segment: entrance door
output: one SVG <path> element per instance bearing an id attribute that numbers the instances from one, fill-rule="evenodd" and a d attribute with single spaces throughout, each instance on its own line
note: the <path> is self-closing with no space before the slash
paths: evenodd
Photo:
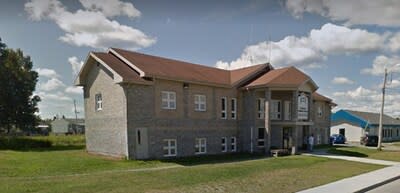
<path id="1" fill-rule="evenodd" d="M 286 149 L 290 149 L 293 145 L 293 128 L 289 127 L 284 127 L 283 130 L 283 148 Z"/>
<path id="2" fill-rule="evenodd" d="M 339 130 L 339 134 L 343 135 L 344 137 L 345 135 L 345 128 L 340 128 Z"/>

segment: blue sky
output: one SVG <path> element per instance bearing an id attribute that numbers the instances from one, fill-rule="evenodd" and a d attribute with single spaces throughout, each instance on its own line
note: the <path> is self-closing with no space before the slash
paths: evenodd
<path id="1" fill-rule="evenodd" d="M 60 115 L 73 116 L 73 100 L 77 100 L 79 116 L 83 116 L 83 98 L 81 89 L 73 87 L 73 82 L 76 72 L 90 51 L 104 51 L 109 47 L 118 47 L 155 55 L 206 65 L 232 69 L 270 61 L 274 67 L 295 66 L 301 69 L 311 76 L 320 87 L 319 92 L 332 98 L 338 104 L 338 108 L 379 112 L 380 100 L 380 89 L 383 79 L 383 69 L 388 67 L 392 75 L 392 83 L 388 90 L 387 103 L 385 112 L 394 116 L 400 116 L 400 106 L 397 102 L 400 98 L 400 64 L 400 35 L 399 31 L 400 23 L 400 3 L 395 1 L 335 1 L 309 0 L 275 1 L 177 1 L 150 0 L 142 1 L 114 0 L 80 0 L 70 1 L 48 0 L 0 1 L 0 37 L 10 48 L 20 48 L 31 57 L 40 76 L 35 94 L 41 95 L 40 114 L 44 118 Z"/>

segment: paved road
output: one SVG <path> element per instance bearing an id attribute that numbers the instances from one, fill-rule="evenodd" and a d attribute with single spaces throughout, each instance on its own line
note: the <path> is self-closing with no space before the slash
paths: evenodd
<path id="1" fill-rule="evenodd" d="M 379 187 L 377 187 L 377 188 L 367 192 L 368 193 L 399 193 L 400 191 L 400 179 L 397 180 L 392 182 Z"/>

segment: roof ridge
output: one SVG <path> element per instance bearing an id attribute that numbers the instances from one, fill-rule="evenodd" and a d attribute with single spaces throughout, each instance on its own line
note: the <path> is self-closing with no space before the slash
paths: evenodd
<path id="1" fill-rule="evenodd" d="M 161 56 L 152 55 L 139 52 L 128 50 L 117 48 L 110 47 L 112 48 L 110 49 L 117 50 L 121 50 L 126 52 L 130 52 L 132 53 L 141 55 L 149 57 L 157 58 L 161 59 L 174 61 L 184 63 L 186 63 L 190 65 L 193 65 L 201 67 L 208 68 L 216 70 L 224 71 L 229 72 L 229 70 L 221 69 L 216 67 L 212 67 L 207 65 L 198 64 L 196 63 L 192 63 L 187 61 L 175 59 L 165 57 Z"/>
<path id="2" fill-rule="evenodd" d="M 145 56 L 168 60 L 180 62 L 198 66 L 218 70 L 230 72 L 238 70 L 241 70 L 251 68 L 258 66 L 263 66 L 263 65 L 267 66 L 269 64 L 268 62 L 264 63 L 261 63 L 253 65 L 240 68 L 236 69 L 230 69 L 230 70 L 218 68 L 213 66 L 210 66 L 202 64 L 194 63 L 182 60 L 170 58 L 165 57 L 161 56 L 147 54 L 145 53 L 139 52 L 123 49 L 111 47 L 110 49 L 116 50 L 120 50 L 137 54 Z M 107 52 L 96 52 L 99 53 L 109 53 Z"/>

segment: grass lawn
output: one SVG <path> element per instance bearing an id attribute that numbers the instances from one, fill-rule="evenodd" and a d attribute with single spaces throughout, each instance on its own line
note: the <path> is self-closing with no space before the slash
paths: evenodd
<path id="1" fill-rule="evenodd" d="M 244 154 L 217 156 L 210 156 L 159 161 L 116 160 L 87 154 L 84 149 L 77 148 L 82 141 L 78 139 L 74 142 L 69 142 L 69 138 L 79 138 L 78 136 L 34 137 L 34 140 L 51 140 L 53 147 L 25 150 L 0 150 L 0 189 L 2 193 L 41 192 L 53 193 L 58 192 L 75 192 L 79 193 L 100 192 L 124 192 L 226 192 L 293 192 L 324 184 L 347 177 L 382 168 L 381 166 L 323 158 L 300 156 L 293 156 L 274 158 L 268 158 Z M 162 167 L 171 166 L 176 168 L 157 170 L 135 171 L 127 171 L 133 169 Z"/>
<path id="2" fill-rule="evenodd" d="M 372 149 L 360 147 L 333 147 L 328 150 L 328 153 L 338 154 L 351 156 L 362 157 L 385 160 L 394 161 L 399 161 L 400 163 L 400 152 L 398 151 L 388 151 L 382 150 L 384 151 L 379 151 L 375 149 Z"/>

